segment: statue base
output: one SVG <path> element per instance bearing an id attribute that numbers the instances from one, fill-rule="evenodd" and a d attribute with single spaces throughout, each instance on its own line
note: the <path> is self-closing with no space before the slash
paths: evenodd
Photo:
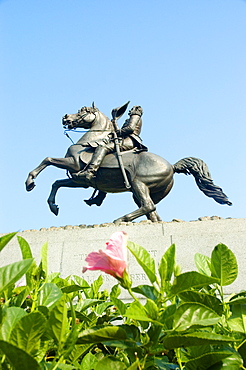
<path id="1" fill-rule="evenodd" d="M 218 217 L 203 217 L 196 221 L 184 222 L 180 220 L 174 220 L 170 222 L 162 222 L 152 223 L 148 221 L 142 221 L 138 223 L 122 223 L 118 225 L 111 224 L 70 226 L 60 227 L 51 227 L 47 229 L 23 231 L 19 233 L 30 245 L 34 257 L 39 263 L 41 246 L 48 241 L 49 272 L 59 272 L 64 278 L 70 275 L 77 275 L 82 277 L 90 283 L 101 274 L 96 271 L 88 271 L 82 275 L 82 268 L 86 265 L 85 260 L 88 253 L 101 249 L 105 249 L 105 245 L 114 231 L 123 231 L 127 232 L 129 240 L 146 248 L 158 264 L 163 254 L 170 245 L 175 243 L 177 263 L 180 264 L 182 272 L 196 270 L 194 260 L 195 253 L 200 253 L 210 257 L 213 249 L 219 243 L 226 244 L 236 256 L 238 262 L 239 274 L 235 282 L 231 285 L 225 288 L 226 294 L 235 293 L 245 289 L 246 273 L 245 269 L 246 261 L 246 219 L 222 219 Z M 1 251 L 0 267 L 22 259 L 17 239 L 13 238 L 9 244 Z M 148 279 L 144 272 L 136 262 L 133 256 L 129 253 L 129 270 L 133 285 L 149 284 Z M 102 272 L 104 280 L 103 288 L 110 290 L 117 281 L 112 277 Z M 122 298 L 127 299 L 127 293 L 122 289 Z"/>

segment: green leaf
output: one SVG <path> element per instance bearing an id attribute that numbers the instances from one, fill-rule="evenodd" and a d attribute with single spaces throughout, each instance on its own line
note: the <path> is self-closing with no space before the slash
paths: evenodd
<path id="1" fill-rule="evenodd" d="M 166 259 L 165 256 L 163 256 L 160 261 L 160 263 L 158 269 L 161 281 L 161 285 L 162 291 L 163 291 L 166 285 L 167 278 L 167 274 L 168 264 Z"/>
<path id="2" fill-rule="evenodd" d="M 145 307 L 141 305 L 141 303 L 137 301 L 134 301 L 134 302 L 130 304 L 129 308 L 127 308 L 127 309 L 124 316 L 138 321 L 145 321 L 149 322 L 153 321 L 150 316 L 150 315 Z"/>
<path id="3" fill-rule="evenodd" d="M 47 242 L 45 243 L 44 244 L 41 249 L 41 258 L 42 268 L 45 273 L 45 278 L 47 278 L 48 274 L 48 244 Z"/>
<path id="4" fill-rule="evenodd" d="M 52 309 L 61 298 L 63 295 L 63 294 L 61 290 L 56 284 L 52 283 L 45 283 L 42 287 L 38 294 L 38 305 L 41 306 L 45 306 L 49 308 L 50 309 Z"/>
<path id="5" fill-rule="evenodd" d="M 25 239 L 20 236 L 17 236 L 18 241 L 22 254 L 22 258 L 25 259 L 33 258 L 33 256 L 31 250 L 31 249 L 28 243 Z M 31 267 L 28 272 L 26 274 L 26 282 L 28 286 L 32 289 L 32 279 L 31 277 L 32 271 Z M 35 261 L 32 263 L 36 265 Z"/>
<path id="6" fill-rule="evenodd" d="M 152 300 L 157 300 L 158 296 L 158 293 L 155 287 L 147 285 L 139 285 L 139 286 L 132 288 L 132 291 L 136 293 L 142 294 L 143 295 L 147 298 L 151 299 Z"/>
<path id="7" fill-rule="evenodd" d="M 177 309 L 176 304 L 170 304 L 172 305 L 168 305 L 163 312 L 162 312 L 160 317 L 159 320 L 168 330 L 172 330 L 173 328 L 173 321 L 174 315 Z"/>
<path id="8" fill-rule="evenodd" d="M 97 357 L 90 352 L 86 354 L 81 363 L 81 369 L 85 370 L 89 370 L 94 369 L 98 361 Z"/>
<path id="9" fill-rule="evenodd" d="M 83 300 L 78 302 L 76 309 L 76 310 L 81 312 L 84 311 L 90 307 L 95 306 L 99 304 L 104 302 L 103 300 L 97 299 L 85 299 Z"/>
<path id="10" fill-rule="evenodd" d="M 49 309 L 45 306 L 37 306 L 36 309 L 40 312 L 47 318 L 49 317 Z"/>
<path id="11" fill-rule="evenodd" d="M 94 344 L 77 345 L 75 344 L 72 352 L 70 353 L 69 358 L 73 363 L 78 360 L 79 357 L 83 355 L 87 352 L 89 351 L 89 350 L 93 345 Z"/>
<path id="12" fill-rule="evenodd" d="M 94 296 L 97 296 L 98 292 L 101 287 L 103 283 L 103 278 L 101 274 L 91 285 L 92 293 L 93 291 L 93 296 L 90 298 L 94 298 Z"/>
<path id="13" fill-rule="evenodd" d="M 33 258 L 33 256 L 31 250 L 31 249 L 28 243 L 25 239 L 20 236 L 17 236 L 18 241 L 22 254 L 23 259 Z"/>
<path id="14" fill-rule="evenodd" d="M 0 238 L 0 252 L 8 243 L 17 233 L 18 232 L 12 232 L 14 233 L 10 233 L 5 235 L 1 237 Z"/>
<path id="15" fill-rule="evenodd" d="M 0 340 L 0 348 L 7 358 L 9 362 L 12 366 L 14 370 L 41 370 L 41 367 L 33 357 L 21 349 L 15 346 L 10 343 Z"/>
<path id="16" fill-rule="evenodd" d="M 208 326 L 216 324 L 221 318 L 216 312 L 203 305 L 199 303 L 194 303 L 190 302 L 186 303 L 180 305 L 176 311 L 174 315 L 174 319 L 173 323 L 174 327 L 174 330 L 179 331 L 183 331 L 195 325 L 198 326 Z"/>
<path id="17" fill-rule="evenodd" d="M 164 254 L 160 262 L 159 269 L 159 273 L 161 278 L 162 286 L 164 286 L 166 281 L 170 281 L 174 272 L 176 259 L 176 249 L 175 244 L 172 244 L 167 250 Z"/>
<path id="18" fill-rule="evenodd" d="M 108 307 L 113 306 L 113 304 L 114 303 L 110 302 L 105 301 L 107 302 L 102 301 L 101 303 L 96 306 L 95 311 L 98 315 L 102 315 Z"/>
<path id="19" fill-rule="evenodd" d="M 207 353 L 204 354 L 187 362 L 186 363 L 186 369 L 189 370 L 197 370 L 218 369 L 218 370 L 222 368 L 223 360 L 232 355 L 231 351 L 221 350 L 223 351 L 215 351 Z M 236 369 L 240 369 L 242 362 L 243 361 L 238 358 L 236 361 L 237 361 L 237 365 Z M 235 368 L 228 366 L 230 367 L 224 367 L 231 370 Z M 215 364 L 218 365 L 214 367 Z"/>
<path id="20" fill-rule="evenodd" d="M 15 295 L 16 293 L 16 296 L 13 297 L 12 304 L 17 307 L 22 307 L 23 304 L 26 299 L 28 300 L 29 298 L 30 291 L 30 287 L 28 286 L 18 286 L 11 292 Z"/>
<path id="21" fill-rule="evenodd" d="M 73 370 L 78 369 L 76 366 L 76 368 L 72 365 L 70 365 L 62 363 L 58 363 L 58 367 L 56 367 L 56 370 Z M 51 368 L 51 370 L 53 369 L 53 365 Z"/>
<path id="22" fill-rule="evenodd" d="M 232 296 L 228 303 L 231 305 L 236 304 L 246 304 L 246 291 L 241 291 L 241 292 Z"/>
<path id="23" fill-rule="evenodd" d="M 32 264 L 33 263 L 33 259 L 28 259 L 10 264 L 0 268 L 0 292 L 4 291 L 5 290 L 10 286 L 19 280 L 28 270 Z"/>
<path id="24" fill-rule="evenodd" d="M 211 268 L 212 276 L 218 278 L 220 281 L 220 285 L 223 286 L 229 285 L 234 282 L 237 277 L 238 273 L 238 267 L 236 258 L 232 251 L 225 245 L 223 244 L 218 244 L 214 249 L 212 252 L 211 259 Z"/>
<path id="25" fill-rule="evenodd" d="M 235 340 L 235 338 L 217 334 L 209 332 L 191 332 L 193 333 L 175 335 L 171 335 L 164 338 L 163 343 L 165 348 L 168 349 L 172 349 L 182 347 L 187 347 L 205 345 L 209 344 L 214 345 L 214 344 L 233 343 Z"/>
<path id="26" fill-rule="evenodd" d="M 168 358 L 167 356 L 163 356 L 159 358 L 157 357 L 154 358 L 154 365 L 156 365 L 158 369 L 159 370 L 178 370 L 178 368 L 176 364 L 174 364 L 170 363 Z"/>
<path id="27" fill-rule="evenodd" d="M 233 331 L 240 332 L 246 334 L 246 304 L 233 304 L 231 308 L 232 314 L 228 321 L 227 321 L 230 327 Z"/>
<path id="28" fill-rule="evenodd" d="M 119 284 L 117 284 L 113 286 L 110 293 L 110 298 L 114 297 L 115 298 L 119 298 L 117 297 L 121 294 L 121 290 Z"/>
<path id="29" fill-rule="evenodd" d="M 182 301 L 189 302 L 193 302 L 200 303 L 208 307 L 213 309 L 217 314 L 221 316 L 223 312 L 223 306 L 221 301 L 215 296 L 206 293 L 200 292 L 193 290 L 186 290 L 188 291 L 181 292 L 179 293 L 179 297 L 180 297 Z"/>
<path id="30" fill-rule="evenodd" d="M 60 278 L 60 272 L 53 272 L 49 274 L 46 280 L 46 282 L 51 282 L 56 283 L 60 281 L 62 281 L 64 280 Z"/>
<path id="31" fill-rule="evenodd" d="M 139 360 L 136 360 L 135 362 L 130 365 L 127 369 L 128 370 L 138 370 L 139 368 Z"/>
<path id="32" fill-rule="evenodd" d="M 68 326 L 67 310 L 66 299 L 64 295 L 58 302 L 52 310 L 51 309 L 50 316 L 48 322 L 49 327 L 52 335 L 55 340 L 58 344 L 59 351 L 61 350 L 66 340 L 66 337 Z"/>
<path id="33" fill-rule="evenodd" d="M 90 328 L 81 332 L 78 339 L 77 344 L 81 344 L 98 343 L 105 341 L 114 340 L 123 340 L 127 339 L 127 335 L 125 330 L 118 326 L 104 326 L 106 327 L 102 327 L 98 328 L 99 327 Z"/>
<path id="34" fill-rule="evenodd" d="M 155 262 L 154 260 L 147 251 L 147 250 L 137 244 L 136 244 L 132 242 L 128 242 L 127 246 L 128 248 L 134 256 L 139 264 L 143 269 L 151 282 L 153 283 L 156 281 Z"/>
<path id="35" fill-rule="evenodd" d="M 222 368 L 226 369 L 235 370 L 242 369 L 244 364 L 243 361 L 243 360 L 239 353 L 235 351 L 233 353 L 233 349 L 232 348 L 228 348 L 228 354 L 230 350 L 231 351 L 231 355 L 227 356 L 226 358 L 222 360 Z M 211 370 L 217 370 L 213 366 Z M 218 366 L 217 369 L 218 370 Z"/>
<path id="36" fill-rule="evenodd" d="M 18 307 L 8 307 L 5 312 L 5 314 L 3 318 L 2 325 L 0 331 L 0 339 L 2 339 L 6 341 L 8 341 L 12 330 L 15 326 L 18 321 L 24 316 L 28 314 L 22 308 Z"/>
<path id="37" fill-rule="evenodd" d="M 67 294 L 72 293 L 78 291 L 80 291 L 84 288 L 80 286 L 75 284 L 71 284 L 73 285 L 66 286 L 61 288 L 61 290 L 62 292 Z"/>
<path id="38" fill-rule="evenodd" d="M 98 361 L 97 366 L 96 364 L 95 370 L 124 370 L 126 369 L 126 365 L 122 362 L 118 360 L 113 356 L 107 356 L 109 357 L 104 357 L 102 360 Z"/>
<path id="39" fill-rule="evenodd" d="M 132 324 L 130 325 L 125 324 L 121 325 L 121 328 L 124 329 L 127 335 L 127 339 L 130 340 L 132 340 L 136 342 L 140 342 L 140 331 L 138 327 Z"/>
<path id="40" fill-rule="evenodd" d="M 55 366 L 55 368 L 53 363 L 50 363 L 48 362 L 43 361 L 39 364 L 42 366 L 42 370 L 51 370 L 55 369 L 56 370 L 75 370 L 79 369 L 79 367 L 62 363 L 57 362 Z"/>
<path id="41" fill-rule="evenodd" d="M 157 324 L 162 326 L 162 323 L 158 321 L 151 318 L 151 316 L 156 316 L 156 312 L 153 312 L 150 314 L 147 309 L 143 306 L 142 306 L 140 302 L 136 301 L 135 301 L 131 303 L 129 307 L 128 307 L 124 316 L 134 320 L 141 321 L 149 322 L 153 322 Z M 154 301 L 153 304 L 155 304 Z"/>
<path id="42" fill-rule="evenodd" d="M 111 301 L 113 302 L 114 306 L 116 306 L 118 310 L 122 317 L 123 315 L 124 317 L 124 315 L 126 311 L 126 307 L 127 307 L 123 302 L 123 301 L 115 297 L 111 297 Z"/>
<path id="43" fill-rule="evenodd" d="M 202 274 L 209 276 L 211 276 L 211 259 L 208 257 L 199 253 L 196 253 L 194 258 L 196 267 L 197 267 L 198 271 Z"/>
<path id="44" fill-rule="evenodd" d="M 159 311 L 158 307 L 157 306 L 154 301 L 153 301 L 149 299 L 147 299 L 147 301 L 145 305 L 146 306 L 144 306 L 147 311 L 148 315 L 152 320 L 156 320 L 158 319 Z"/>
<path id="45" fill-rule="evenodd" d="M 199 273 L 195 271 L 189 271 L 191 272 L 186 272 L 179 275 L 175 278 L 173 285 L 171 288 L 171 293 L 174 295 L 178 295 L 179 293 L 192 288 L 199 288 L 212 284 L 217 283 L 220 281 L 218 279 L 214 277 L 210 277 Z"/>
<path id="46" fill-rule="evenodd" d="M 38 351 L 40 347 L 40 339 L 45 331 L 46 325 L 46 318 L 39 312 L 33 312 L 21 318 L 17 323 L 11 333 L 9 340 L 10 343 L 23 350 L 33 356 L 35 356 Z"/>
<path id="47" fill-rule="evenodd" d="M 242 358 L 243 358 L 244 364 L 246 364 L 246 341 L 242 341 L 242 344 L 241 342 L 239 347 L 239 344 L 237 349 Z"/>
<path id="48" fill-rule="evenodd" d="M 87 281 L 79 276 L 75 275 L 72 275 L 71 278 L 72 279 L 79 285 L 85 287 L 90 288 L 90 286 Z"/>
<path id="49" fill-rule="evenodd" d="M 72 324 L 71 322 L 70 327 L 68 333 L 66 336 L 66 340 L 64 346 L 62 354 L 64 359 L 69 359 L 71 354 L 73 351 L 77 341 L 80 329 L 81 329 L 80 325 Z"/>

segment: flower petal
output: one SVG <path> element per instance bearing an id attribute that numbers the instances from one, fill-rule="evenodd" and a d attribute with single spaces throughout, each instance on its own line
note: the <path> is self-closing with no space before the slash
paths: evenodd
<path id="1" fill-rule="evenodd" d="M 92 252 L 87 256 L 85 260 L 88 264 L 83 270 L 99 270 L 107 273 L 111 275 L 116 276 L 122 277 L 125 269 L 126 269 L 126 262 L 118 259 L 115 259 L 107 255 L 104 251 L 100 250 L 98 251 L 100 252 Z"/>
<path id="2" fill-rule="evenodd" d="M 121 232 L 117 232 L 113 233 L 109 241 L 109 242 L 106 243 L 107 247 L 106 248 L 106 252 L 109 256 L 113 258 L 122 260 L 126 262 L 127 264 L 127 235 L 128 234 L 123 231 Z"/>
<path id="3" fill-rule="evenodd" d="M 83 268 L 83 272 L 90 270 L 98 270 L 103 271 L 115 277 L 123 277 L 124 273 L 127 269 L 127 234 L 124 232 L 115 232 L 112 236 L 110 240 L 107 244 L 106 251 L 99 250 L 98 252 L 92 252 L 86 257 L 85 261 L 87 262 L 87 266 Z"/>

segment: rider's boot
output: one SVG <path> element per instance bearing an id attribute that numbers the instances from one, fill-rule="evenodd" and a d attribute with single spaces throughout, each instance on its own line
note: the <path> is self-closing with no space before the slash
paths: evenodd
<path id="1" fill-rule="evenodd" d="M 86 204 L 90 206 L 95 205 L 100 206 L 102 204 L 104 199 L 105 199 L 106 195 L 106 193 L 99 190 L 98 189 L 98 193 L 95 197 L 93 192 L 93 196 L 90 199 L 86 200 L 84 200 Z"/>
<path id="2" fill-rule="evenodd" d="M 93 154 L 92 158 L 89 164 L 85 170 L 84 171 L 80 171 L 74 174 L 73 175 L 74 181 L 78 180 L 79 181 L 83 179 L 90 185 L 91 185 L 91 181 L 96 177 L 96 174 L 104 158 L 108 152 L 107 148 L 102 146 L 98 146 Z"/>

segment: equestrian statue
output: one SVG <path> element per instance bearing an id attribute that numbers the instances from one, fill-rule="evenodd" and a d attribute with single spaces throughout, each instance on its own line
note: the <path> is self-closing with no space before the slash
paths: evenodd
<path id="1" fill-rule="evenodd" d="M 91 198 L 84 201 L 89 205 L 101 205 L 107 193 L 131 192 L 138 209 L 115 220 L 115 223 L 132 221 L 139 217 L 144 215 L 153 222 L 162 221 L 156 210 L 156 204 L 166 197 L 173 185 L 173 177 L 175 173 L 192 174 L 198 187 L 206 196 L 211 197 L 220 204 L 232 205 L 220 187 L 214 184 L 207 166 L 201 159 L 190 157 L 185 158 L 172 165 L 162 157 L 149 152 L 139 136 L 141 131 L 143 109 L 139 106 L 134 106 L 129 112 L 129 117 L 120 129 L 116 121 L 126 112 L 129 102 L 112 110 L 112 120 L 102 113 L 93 102 L 92 107 L 84 107 L 74 114 L 66 114 L 61 121 L 66 131 L 82 128 L 88 131 L 74 144 L 70 146 L 64 158 L 57 158 L 47 157 L 34 170 L 30 172 L 26 181 L 26 190 L 31 191 L 35 186 L 34 180 L 42 170 L 51 165 L 66 170 L 69 178 L 54 181 L 48 200 L 49 208 L 57 216 L 59 209 L 55 201 L 56 194 L 59 188 L 63 187 L 76 188 L 86 188 L 91 187 L 95 189 Z"/>

